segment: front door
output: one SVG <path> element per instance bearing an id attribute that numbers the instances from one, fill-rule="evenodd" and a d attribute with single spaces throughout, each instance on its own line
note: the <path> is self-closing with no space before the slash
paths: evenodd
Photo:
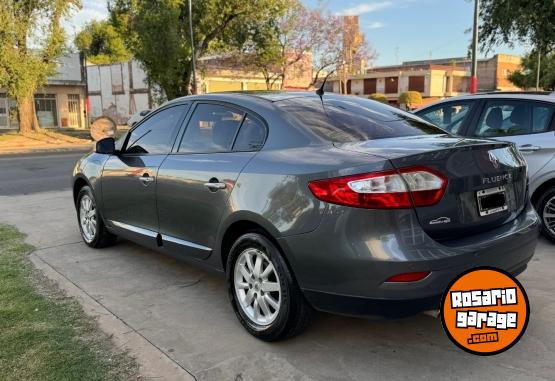
<path id="1" fill-rule="evenodd" d="M 219 224 L 223 213 L 230 208 L 228 200 L 240 172 L 264 142 L 266 129 L 260 121 L 241 110 L 222 104 L 200 103 L 196 107 L 188 123 L 178 148 L 163 163 L 158 174 L 158 195 L 157 199 L 161 234 L 164 247 L 174 255 L 199 258 L 207 258 L 215 247 Z"/>
<path id="2" fill-rule="evenodd" d="M 136 240 L 147 245 L 155 245 L 158 228 L 158 222 L 156 204 L 156 183 L 159 167 L 171 149 L 177 133 L 178 126 L 188 107 L 187 105 L 179 105 L 163 109 L 143 121 L 130 131 L 120 154 L 111 156 L 104 166 L 102 181 L 103 216 L 107 223 L 122 236 Z"/>
<path id="3" fill-rule="evenodd" d="M 529 100 L 504 99 L 487 101 L 473 135 L 481 137 L 493 138 L 497 140 L 514 142 L 525 158 L 528 165 L 528 172 L 530 177 L 534 176 L 549 162 L 555 157 L 555 135 L 553 128 L 555 109 L 553 104 Z"/>

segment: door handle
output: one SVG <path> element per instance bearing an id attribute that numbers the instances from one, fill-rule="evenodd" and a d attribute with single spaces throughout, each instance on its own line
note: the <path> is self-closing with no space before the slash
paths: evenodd
<path id="1" fill-rule="evenodd" d="M 155 177 L 151 176 L 147 173 L 146 173 L 142 175 L 139 179 L 144 186 L 147 186 L 155 180 Z"/>
<path id="2" fill-rule="evenodd" d="M 520 151 L 523 153 L 532 153 L 541 149 L 541 147 L 530 144 L 525 144 L 518 147 L 519 151 Z"/>
<path id="3" fill-rule="evenodd" d="M 214 192 L 221 189 L 225 189 L 226 188 L 226 184 L 222 182 L 220 182 L 216 179 L 211 179 L 210 182 L 204 183 L 204 186 L 209 189 L 209 190 Z"/>

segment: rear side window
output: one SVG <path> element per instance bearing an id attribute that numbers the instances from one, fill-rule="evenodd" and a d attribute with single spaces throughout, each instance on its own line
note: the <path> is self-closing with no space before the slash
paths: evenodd
<path id="1" fill-rule="evenodd" d="M 470 114 L 470 112 L 473 102 L 451 102 L 446 104 L 419 112 L 415 114 L 443 129 L 453 134 L 458 134 L 463 133 L 461 129 L 464 122 Z"/>
<path id="2" fill-rule="evenodd" d="M 244 117 L 244 113 L 240 111 L 221 105 L 215 104 L 199 104 L 195 109 L 193 114 L 188 124 L 179 148 L 179 153 L 201 153 L 224 152 L 230 151 L 235 137 Z"/>
<path id="3" fill-rule="evenodd" d="M 242 124 L 233 147 L 233 151 L 255 151 L 260 149 L 263 145 L 265 140 L 266 134 L 266 128 L 258 120 L 251 117 L 247 115 L 244 120 Z"/>
<path id="4" fill-rule="evenodd" d="M 323 105 L 319 99 L 293 99 L 276 103 L 280 108 L 290 116 L 295 119 L 295 123 L 309 130 L 324 140 L 334 142 L 348 142 L 381 139 L 405 136 L 411 136 L 437 134 L 446 134 L 443 130 L 430 124 L 423 120 L 413 115 L 386 105 L 355 97 L 344 97 L 344 99 L 324 99 Z"/>
<path id="5" fill-rule="evenodd" d="M 547 104 L 538 102 L 521 100 L 498 100 L 494 101 L 488 101 L 474 132 L 474 136 L 487 137 L 497 137 L 519 135 L 523 135 L 546 132 L 550 130 L 555 107 Z"/>

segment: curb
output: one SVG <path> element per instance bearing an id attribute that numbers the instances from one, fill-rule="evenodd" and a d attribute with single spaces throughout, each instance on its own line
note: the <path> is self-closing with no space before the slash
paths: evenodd
<path id="1" fill-rule="evenodd" d="M 34 154 L 59 153 L 69 153 L 73 152 L 78 153 L 84 153 L 92 150 L 94 145 L 90 144 L 91 145 L 70 146 L 51 148 L 46 147 L 28 148 L 5 149 L 0 149 L 0 157 L 6 155 Z"/>
<path id="2" fill-rule="evenodd" d="M 56 282 L 60 289 L 64 290 L 68 296 L 75 297 L 78 301 L 86 314 L 95 318 L 101 330 L 108 334 L 116 346 L 126 351 L 137 360 L 140 374 L 145 378 L 166 381 L 196 381 L 195 377 L 133 328 L 80 288 L 40 257 L 35 251 L 31 253 L 29 257 L 34 266 L 43 272 L 46 277 Z"/>

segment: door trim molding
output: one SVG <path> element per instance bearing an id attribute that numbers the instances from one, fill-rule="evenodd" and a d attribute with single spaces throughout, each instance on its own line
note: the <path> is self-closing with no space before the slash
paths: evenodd
<path id="1" fill-rule="evenodd" d="M 162 244 L 165 241 L 173 243 L 181 246 L 185 246 L 204 251 L 209 252 L 213 251 L 212 250 L 211 248 L 191 242 L 174 237 L 162 234 L 161 236 L 162 240 Z"/>
<path id="2" fill-rule="evenodd" d="M 130 231 L 139 234 L 150 237 L 155 238 L 158 236 L 158 233 L 148 229 L 142 228 L 135 226 L 112 220 L 108 220 L 107 222 L 113 226 L 122 229 Z"/>
<path id="3" fill-rule="evenodd" d="M 156 239 L 158 237 L 159 233 L 151 230 L 124 223 L 117 221 L 111 220 L 107 220 L 108 224 L 109 224 L 116 228 L 122 229 L 146 236 Z M 180 246 L 189 247 L 194 249 L 203 251 L 208 253 L 212 252 L 212 248 L 208 247 L 185 240 L 180 239 L 169 235 L 161 234 L 162 246 L 164 242 L 169 242 Z"/>

